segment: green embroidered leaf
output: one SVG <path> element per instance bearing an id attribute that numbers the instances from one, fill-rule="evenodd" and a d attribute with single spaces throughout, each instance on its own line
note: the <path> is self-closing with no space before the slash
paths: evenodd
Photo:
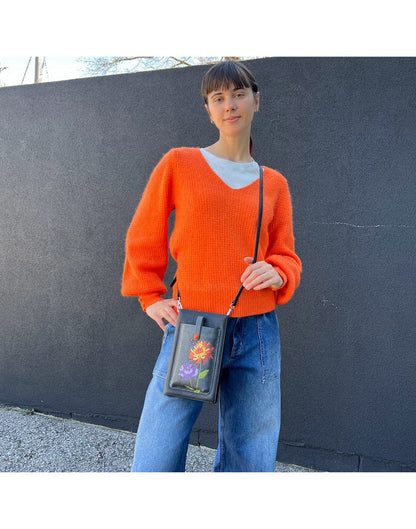
<path id="1" fill-rule="evenodd" d="M 194 392 L 195 393 L 200 393 L 200 390 L 199 389 L 195 389 Z"/>
<path id="2" fill-rule="evenodd" d="M 203 371 L 201 371 L 198 376 L 198 379 L 201 379 L 206 377 L 209 371 L 209 369 Z"/>
<path id="3" fill-rule="evenodd" d="M 185 386 L 186 388 L 193 391 L 195 389 L 193 387 L 189 386 Z"/>

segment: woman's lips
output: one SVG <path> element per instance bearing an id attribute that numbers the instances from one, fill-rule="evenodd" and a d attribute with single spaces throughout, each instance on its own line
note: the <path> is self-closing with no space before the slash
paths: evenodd
<path id="1" fill-rule="evenodd" d="M 225 121 L 231 123 L 236 122 L 239 118 L 239 116 L 234 116 L 236 117 L 226 118 Z"/>

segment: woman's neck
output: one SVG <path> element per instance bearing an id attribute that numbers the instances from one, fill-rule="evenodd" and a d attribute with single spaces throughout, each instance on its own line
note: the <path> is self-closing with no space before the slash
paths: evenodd
<path id="1" fill-rule="evenodd" d="M 250 142 L 246 138 L 242 139 L 241 137 L 227 137 L 221 138 L 215 143 L 205 148 L 206 151 L 221 158 L 240 163 L 247 163 L 252 161 L 249 148 Z"/>

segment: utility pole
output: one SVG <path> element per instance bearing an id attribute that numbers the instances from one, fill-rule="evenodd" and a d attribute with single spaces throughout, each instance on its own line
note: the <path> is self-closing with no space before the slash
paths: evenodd
<path id="1" fill-rule="evenodd" d="M 41 81 L 41 70 L 40 61 L 40 57 L 35 57 L 35 75 L 34 82 L 36 83 L 40 83 Z"/>

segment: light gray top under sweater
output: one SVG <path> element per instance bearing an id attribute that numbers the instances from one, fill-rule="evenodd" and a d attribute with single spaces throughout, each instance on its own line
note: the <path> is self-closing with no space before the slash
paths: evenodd
<path id="1" fill-rule="evenodd" d="M 234 189 L 240 189 L 250 184 L 259 177 L 259 165 L 253 160 L 252 162 L 244 163 L 235 162 L 218 157 L 201 148 L 201 152 L 213 171 L 230 187 Z"/>

